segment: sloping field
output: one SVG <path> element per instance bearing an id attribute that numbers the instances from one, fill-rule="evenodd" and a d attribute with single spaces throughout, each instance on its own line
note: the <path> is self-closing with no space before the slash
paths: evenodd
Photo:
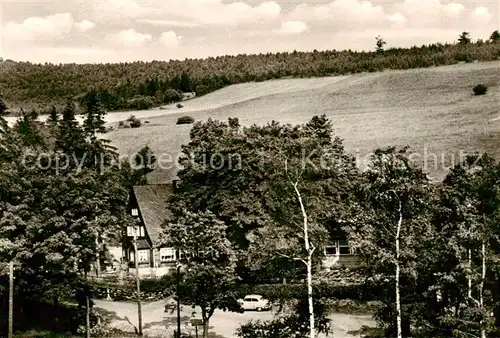
<path id="1" fill-rule="evenodd" d="M 229 117 L 238 117 L 243 124 L 262 124 L 275 120 L 285 123 L 304 123 L 314 115 L 325 114 L 333 121 L 336 134 L 343 138 L 346 149 L 358 157 L 360 166 L 369 159 L 369 153 L 379 147 L 394 145 L 409 145 L 414 154 L 413 160 L 421 165 L 436 178 L 442 177 L 451 164 L 458 163 L 460 154 L 476 152 L 487 152 L 500 158 L 500 61 L 483 63 L 465 64 L 425 69 L 407 70 L 313 79 L 289 79 L 234 85 L 197 99 L 186 101 L 184 108 L 158 111 L 161 116 L 147 118 L 151 123 L 137 129 L 120 129 L 108 134 L 123 155 L 131 154 L 145 145 L 149 145 L 157 154 L 163 156 L 163 168 L 171 158 L 173 166 L 181 145 L 189 140 L 189 125 L 177 126 L 175 122 L 179 116 L 190 115 L 199 120 L 211 118 L 225 120 Z M 483 82 L 490 87 L 486 96 L 473 96 L 472 86 Z M 152 173 L 151 182 L 161 182 L 171 177 L 165 172 Z"/>

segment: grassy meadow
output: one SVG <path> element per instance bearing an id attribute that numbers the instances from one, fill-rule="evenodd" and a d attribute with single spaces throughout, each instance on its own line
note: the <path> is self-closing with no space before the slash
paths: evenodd
<path id="1" fill-rule="evenodd" d="M 336 134 L 343 139 L 347 150 L 358 158 L 361 167 L 369 153 L 379 147 L 394 145 L 402 146 L 408 145 L 415 154 L 414 161 L 422 165 L 434 178 L 439 179 L 445 174 L 449 166 L 458 162 L 460 153 L 485 152 L 500 158 L 500 61 L 479 63 L 470 63 L 422 69 L 390 71 L 323 78 L 283 79 L 233 85 L 199 98 L 184 102 L 184 107 L 179 109 L 171 106 L 157 111 L 159 115 L 152 118 L 150 110 L 146 119 L 151 122 L 136 129 L 118 129 L 107 134 L 122 155 L 131 155 L 145 145 L 149 145 L 158 156 L 163 156 L 164 164 L 178 155 L 182 144 L 188 142 L 191 125 L 176 125 L 177 118 L 188 114 L 198 120 L 214 119 L 225 120 L 230 117 L 238 117 L 243 125 L 262 124 L 275 120 L 284 123 L 296 124 L 306 122 L 314 115 L 325 114 L 333 121 Z M 149 183 L 162 183 L 172 176 L 170 170 L 152 172 Z M 473 96 L 472 86 L 484 82 L 489 87 L 488 94 L 481 96 Z M 141 112 L 134 112 L 135 116 L 141 118 Z"/>

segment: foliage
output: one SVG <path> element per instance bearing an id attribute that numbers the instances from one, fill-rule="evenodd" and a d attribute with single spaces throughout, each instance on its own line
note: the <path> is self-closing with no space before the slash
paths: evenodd
<path id="1" fill-rule="evenodd" d="M 468 32 L 462 32 L 460 35 L 458 40 L 459 44 L 464 45 L 470 44 L 471 42 L 470 33 Z"/>
<path id="2" fill-rule="evenodd" d="M 114 64 L 36 64 L 7 60 L 3 62 L 3 72 L 0 81 L 0 91 L 4 96 L 7 104 L 16 108 L 37 109 L 40 113 L 53 105 L 59 109 L 64 106 L 68 98 L 75 100 L 84 108 L 85 96 L 94 88 L 106 111 L 136 109 L 178 101 L 182 99 L 180 92 L 196 91 L 197 96 L 203 95 L 232 84 L 255 81 L 261 81 L 286 77 L 313 77 L 338 75 L 388 69 L 408 69 L 453 64 L 466 59 L 484 61 L 496 60 L 499 54 L 500 48 L 498 44 L 478 44 L 472 43 L 465 45 L 441 44 L 436 43 L 413 48 L 389 48 L 383 53 L 327 50 L 310 52 L 288 52 L 271 54 L 227 56 L 213 58 L 163 62 L 141 62 Z"/>
<path id="3" fill-rule="evenodd" d="M 39 330 L 48 330 L 60 332 L 69 332 L 76 333 L 80 325 L 85 325 L 85 311 L 69 305 L 57 304 L 24 299 L 16 294 L 14 305 L 14 331 L 22 331 L 31 328 L 35 328 Z M 8 311 L 2 311 L 0 314 L 0 336 L 7 337 L 7 319 Z M 2 298 L 2 305 L 3 309 L 7 309 L 7 297 Z M 91 323 L 96 324 L 97 322 L 96 317 L 92 316 Z"/>
<path id="4" fill-rule="evenodd" d="M 478 96 L 481 95 L 485 95 L 488 89 L 489 88 L 485 85 L 483 84 L 479 84 L 475 86 L 474 87 L 473 89 L 474 95 Z"/>
<path id="5" fill-rule="evenodd" d="M 132 115 L 125 121 L 129 122 L 130 127 L 133 128 L 137 128 L 141 126 L 141 120 L 137 118 L 133 115 Z"/>
<path id="6" fill-rule="evenodd" d="M 191 124 L 195 122 L 195 119 L 193 117 L 189 116 L 183 116 L 178 118 L 176 124 Z"/>
<path id="7" fill-rule="evenodd" d="M 383 285 L 372 283 L 343 284 L 337 283 L 318 283 L 313 285 L 314 294 L 319 298 L 334 299 L 347 299 L 365 301 L 372 301 L 381 298 L 386 291 Z M 243 297 L 246 294 L 259 294 L 273 303 L 285 303 L 297 300 L 305 297 L 305 288 L 303 284 L 260 284 L 255 286 L 247 285 L 241 285 L 238 290 Z"/>
<path id="8" fill-rule="evenodd" d="M 489 315 L 498 302 L 497 289 L 499 281 L 496 265 L 498 261 L 498 238 L 499 230 L 496 224 L 500 202 L 498 190 L 499 174 L 499 164 L 487 155 L 477 156 L 470 156 L 452 169 L 444 181 L 441 192 L 439 208 L 436 212 L 436 223 L 445 239 L 437 248 L 436 263 L 439 267 L 435 288 L 440 290 L 442 299 L 441 304 L 446 310 L 431 317 L 429 326 L 438 332 L 445 330 L 455 335 L 472 334 L 478 335 L 482 328 L 487 331 L 492 329 L 491 317 Z M 483 244 L 485 251 L 480 250 Z M 496 321 L 500 317 L 496 314 Z M 481 260 L 484 259 L 484 267 Z"/>
<path id="9" fill-rule="evenodd" d="M 135 155 L 134 160 L 134 165 L 135 173 L 137 177 L 135 184 L 147 184 L 147 176 L 150 172 L 154 171 L 156 164 L 156 157 L 152 150 L 148 146 L 145 146 Z"/>
<path id="10" fill-rule="evenodd" d="M 418 265 L 427 263 L 426 251 L 435 235 L 429 221 L 433 195 L 431 183 L 421 169 L 412 167 L 408 159 L 407 148 L 397 149 L 393 147 L 375 151 L 368 169 L 364 173 L 363 187 L 359 195 L 359 205 L 353 207 L 353 216 L 348 227 L 350 243 L 367 266 L 372 276 L 376 276 L 379 284 L 383 280 L 391 281 L 387 287 L 393 291 L 381 295 L 384 306 L 377 316 L 385 326 L 387 335 L 395 335 L 396 293 L 400 293 L 402 300 L 403 336 L 408 336 L 410 332 L 409 313 L 413 305 L 405 304 L 418 294 L 418 284 L 423 277 Z"/>
<path id="11" fill-rule="evenodd" d="M 490 36 L 490 41 L 494 43 L 496 43 L 500 42 L 500 32 L 499 30 L 495 30 Z"/>
<path id="12" fill-rule="evenodd" d="M 72 103 L 66 105 L 61 118 L 46 125 L 36 122 L 36 114 L 23 114 L 15 128 L 10 128 L 2 118 L 2 150 L 0 160 L 0 252 L 0 264 L 4 267 L 11 259 L 16 262 L 16 301 L 27 300 L 56 303 L 62 298 L 66 298 L 87 288 L 85 279 L 95 261 L 103 261 L 107 249 L 102 243 L 120 236 L 118 229 L 124 222 L 128 222 L 125 205 L 128 190 L 126 177 L 118 167 L 102 168 L 113 159 L 113 149 L 97 135 L 103 131 L 103 114 L 98 99 L 91 97 L 88 102 L 84 125 L 77 124 Z"/>
<path id="13" fill-rule="evenodd" d="M 178 292 L 178 296 L 183 304 L 201 307 L 201 311 L 203 323 L 203 336 L 208 338 L 208 326 L 209 320 L 217 309 L 241 312 L 241 308 L 237 301 L 236 284 L 238 280 L 235 272 L 236 258 L 231 242 L 227 239 L 226 232 L 227 226 L 209 211 L 193 213 L 185 210 L 183 214 L 177 216 L 174 223 L 169 223 L 165 230 L 165 240 L 168 246 L 177 249 L 182 255 L 181 263 L 185 266 Z"/>
<path id="14" fill-rule="evenodd" d="M 293 338 L 306 337 L 309 331 L 309 314 L 307 298 L 301 298 L 298 303 L 294 306 L 292 314 L 284 315 L 270 321 L 263 322 L 258 320 L 247 323 L 238 328 L 237 335 L 241 338 Z M 327 317 L 328 313 L 328 309 L 323 299 L 314 298 L 315 320 L 315 324 L 316 332 L 326 334 L 330 334 L 330 319 Z"/>
<path id="15" fill-rule="evenodd" d="M 382 52 L 384 49 L 385 44 L 386 46 L 386 41 L 383 40 L 382 37 L 378 36 L 374 39 L 376 39 L 376 52 Z"/>
<path id="16" fill-rule="evenodd" d="M 190 210 L 209 210 L 228 225 L 228 235 L 234 246 L 248 251 L 240 259 L 240 265 L 252 271 L 267 270 L 281 273 L 270 277 L 291 278 L 302 272 L 298 266 L 289 274 L 283 263 L 288 261 L 289 267 L 296 266 L 295 262 L 279 257 L 276 252 L 289 256 L 300 257 L 303 252 L 301 240 L 296 237 L 303 220 L 293 187 L 287 181 L 287 174 L 294 175 L 304 170 L 300 185 L 306 209 L 310 215 L 311 235 L 315 245 L 319 247 L 329 234 L 338 233 L 341 227 L 339 221 L 344 211 L 343 205 L 348 202 L 349 192 L 356 179 L 357 172 L 353 158 L 346 154 L 340 139 L 334 137 L 331 123 L 324 115 L 299 126 L 284 125 L 274 122 L 264 126 L 241 127 L 237 119 L 229 119 L 227 123 L 211 120 L 195 123 L 191 131 L 191 141 L 183 147 L 183 155 L 180 162 L 183 168 L 178 174 L 180 182 L 170 204 L 174 213 L 182 206 Z M 319 263 L 320 250 L 316 250 L 314 259 Z M 290 169 L 285 171 L 285 161 Z"/>

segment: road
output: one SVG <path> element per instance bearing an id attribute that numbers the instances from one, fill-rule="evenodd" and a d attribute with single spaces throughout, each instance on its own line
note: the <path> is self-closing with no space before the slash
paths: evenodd
<path id="1" fill-rule="evenodd" d="M 170 313 L 164 313 L 165 300 L 142 304 L 143 332 L 145 336 L 171 338 L 176 327 L 176 312 Z M 273 318 L 274 313 L 270 311 L 257 312 L 251 311 L 241 314 L 216 310 L 210 321 L 210 327 L 211 337 L 216 338 L 236 338 L 236 331 L 239 326 L 251 320 L 269 320 Z M 115 327 L 127 332 L 133 332 L 138 323 L 137 307 L 136 303 L 99 300 L 94 300 L 96 306 L 102 314 L 103 312 L 112 319 L 111 326 Z M 370 316 L 363 316 L 335 313 L 330 316 L 332 322 L 333 334 L 335 338 L 345 338 L 360 337 L 354 332 L 359 331 L 362 325 L 374 326 L 375 324 Z M 181 332 L 192 333 L 195 337 L 195 330 L 189 323 L 191 318 L 201 318 L 199 309 L 193 314 L 193 309 L 188 306 L 183 306 L 181 310 Z M 201 338 L 201 326 L 199 329 L 199 335 Z"/>

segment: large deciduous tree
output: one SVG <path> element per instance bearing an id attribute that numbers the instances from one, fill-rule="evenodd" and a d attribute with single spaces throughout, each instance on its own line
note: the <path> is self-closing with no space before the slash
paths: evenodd
<path id="1" fill-rule="evenodd" d="M 241 127 L 237 119 L 231 119 L 226 123 L 212 120 L 194 125 L 189 143 L 183 147 L 182 169 L 178 175 L 181 181 L 171 201 L 172 209 L 186 208 L 192 210 L 210 210 L 228 225 L 229 238 L 237 247 L 250 251 L 249 256 L 241 258 L 240 264 L 245 265 L 255 272 L 262 268 L 278 263 L 277 259 L 287 258 L 304 264 L 309 292 L 309 304 L 312 305 L 312 288 L 313 258 L 317 259 L 321 250 L 314 250 L 327 242 L 330 235 L 338 235 L 346 212 L 345 208 L 358 175 L 354 159 L 346 154 L 341 140 L 334 136 L 331 122 L 324 116 L 316 116 L 303 125 L 282 125 L 276 122 L 261 126 Z M 314 333 L 314 316 L 311 308 L 309 330 Z M 247 257 L 259 258 L 249 265 Z"/>
<path id="2" fill-rule="evenodd" d="M 240 312 L 241 308 L 237 301 L 236 284 L 238 280 L 236 273 L 236 255 L 232 245 L 227 237 L 225 224 L 216 218 L 214 214 L 208 211 L 196 213 L 185 211 L 182 216 L 177 217 L 175 222 L 167 224 L 164 235 L 165 242 L 170 246 L 176 248 L 181 255 L 180 262 L 183 266 L 183 274 L 178 296 L 184 305 L 200 306 L 203 323 L 203 337 L 208 338 L 209 321 L 216 309 L 236 311 Z"/>
<path id="3" fill-rule="evenodd" d="M 498 220 L 500 201 L 500 166 L 491 158 L 486 155 L 481 156 L 470 156 L 462 163 L 453 168 L 444 180 L 441 191 L 440 212 L 435 218 L 443 240 L 440 244 L 440 255 L 436 257 L 441 269 L 437 283 L 442 293 L 442 300 L 447 309 L 434 326 L 446 326 L 449 332 L 457 337 L 473 335 L 484 338 L 492 326 L 490 313 L 498 299 L 496 288 L 498 284 L 498 257 L 499 235 Z"/>
<path id="4" fill-rule="evenodd" d="M 426 251 L 434 233 L 429 221 L 432 190 L 430 182 L 422 170 L 412 166 L 408 157 L 407 148 L 400 149 L 392 148 L 376 150 L 368 169 L 363 174 L 364 180 L 358 203 L 347 227 L 351 245 L 366 264 L 371 275 L 379 285 L 384 286 L 391 292 L 381 299 L 385 305 L 377 315 L 379 319 L 384 325 L 388 336 L 405 337 L 410 336 L 412 297 L 417 293 L 418 280 L 427 276 L 420 274 L 419 264 L 426 261 Z"/>

